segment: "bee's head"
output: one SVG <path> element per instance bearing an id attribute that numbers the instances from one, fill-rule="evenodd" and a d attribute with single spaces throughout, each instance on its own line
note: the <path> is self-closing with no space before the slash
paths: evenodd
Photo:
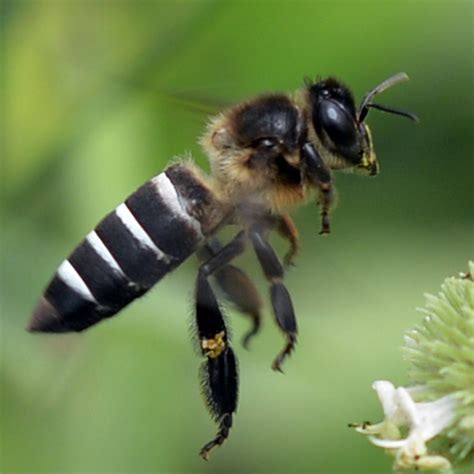
<path id="1" fill-rule="evenodd" d="M 334 168 L 352 168 L 371 176 L 376 175 L 379 168 L 374 149 L 370 131 L 365 121 L 369 108 L 373 108 L 417 120 L 415 115 L 377 104 L 372 102 L 373 96 L 392 86 L 409 78 L 406 74 L 400 73 L 384 81 L 367 94 L 357 110 L 353 96 L 349 89 L 339 81 L 333 78 L 328 78 L 308 85 L 309 94 L 312 112 L 312 123 L 316 134 L 324 150 L 330 166 Z"/>

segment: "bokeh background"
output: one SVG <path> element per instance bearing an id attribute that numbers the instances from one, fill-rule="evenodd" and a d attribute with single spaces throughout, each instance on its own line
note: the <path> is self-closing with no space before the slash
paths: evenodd
<path id="1" fill-rule="evenodd" d="M 444 277 L 462 271 L 473 252 L 473 47 L 472 36 L 473 4 L 469 1 L 324 2 L 146 1 L 35 0 L 1 2 L 1 16 L 2 259 L 1 306 L 1 472 L 62 473 L 225 473 L 391 473 L 391 459 L 347 427 L 348 421 L 379 420 L 382 413 L 370 385 L 376 378 L 408 383 L 400 352 L 403 331 L 422 317 L 414 309 L 423 304 L 423 292 L 436 291 Z M 297 350 L 286 366 L 285 376 L 270 371 L 270 362 L 283 344 L 267 305 L 263 330 L 248 352 L 239 343 L 248 321 L 228 308 L 241 372 L 240 406 L 231 438 L 205 464 L 197 455 L 199 448 L 216 433 L 201 400 L 197 378 L 199 362 L 189 338 L 192 287 L 197 263 L 192 259 L 119 316 L 80 335 L 44 336 L 23 331 L 38 296 L 62 259 L 103 216 L 145 180 L 163 170 L 170 158 L 189 151 L 205 170 L 208 164 L 196 141 L 213 109 L 263 92 L 295 90 L 306 76 L 335 75 L 350 84 L 359 100 L 367 90 L 391 74 L 405 70 L 413 80 L 385 93 L 381 102 L 418 112 L 420 125 L 373 111 L 369 117 L 383 173 L 374 179 L 348 175 L 338 175 L 339 205 L 333 214 L 333 232 L 327 239 L 319 236 L 318 210 L 311 204 L 294 212 L 304 245 L 298 266 L 286 276 L 299 318 L 300 337 Z M 266 295 L 266 285 L 250 252 L 239 260 Z M 276 238 L 276 246 L 282 253 L 286 246 Z"/>

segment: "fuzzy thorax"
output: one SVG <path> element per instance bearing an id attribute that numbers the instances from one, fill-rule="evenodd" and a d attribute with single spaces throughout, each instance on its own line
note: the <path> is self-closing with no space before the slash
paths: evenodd
<path id="1" fill-rule="evenodd" d="M 303 182 L 291 182 L 279 176 L 278 169 L 265 162 L 254 159 L 253 150 L 249 147 L 243 147 L 238 145 L 232 129 L 228 115 L 224 113 L 214 118 L 210 123 L 200 142 L 209 158 L 212 174 L 214 190 L 221 201 L 244 207 L 247 203 L 279 213 L 303 203 L 307 199 L 310 192 L 309 186 Z M 292 164 L 296 170 L 300 162 L 299 151 L 286 156 L 286 161 Z"/>

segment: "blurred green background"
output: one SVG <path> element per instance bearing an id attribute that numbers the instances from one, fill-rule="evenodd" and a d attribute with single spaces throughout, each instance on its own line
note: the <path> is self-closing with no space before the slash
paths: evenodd
<path id="1" fill-rule="evenodd" d="M 407 379 L 399 348 L 403 331 L 421 318 L 414 308 L 423 304 L 423 292 L 436 292 L 443 278 L 463 270 L 472 253 L 473 179 L 473 3 L 454 1 L 339 2 L 129 1 L 34 0 L 1 2 L 2 201 L 1 364 L 1 472 L 116 473 L 260 472 L 277 473 L 391 473 L 391 459 L 347 427 L 347 422 L 382 418 L 371 383 L 378 378 L 405 385 Z M 207 465 L 197 455 L 199 448 L 216 433 L 201 400 L 197 379 L 199 360 L 190 344 L 191 297 L 196 264 L 193 258 L 120 316 L 80 335 L 44 336 L 23 331 L 35 302 L 59 263 L 97 222 L 145 180 L 161 171 L 171 157 L 189 151 L 205 170 L 208 164 L 196 141 L 207 121 L 206 111 L 212 104 L 235 102 L 266 91 L 291 91 L 301 86 L 304 76 L 335 75 L 350 84 L 359 100 L 366 91 L 390 75 L 405 70 L 413 80 L 384 94 L 382 102 L 419 113 L 420 125 L 372 111 L 369 118 L 383 172 L 375 179 L 338 174 L 339 205 L 333 214 L 333 233 L 327 238 L 320 237 L 318 212 L 314 204 L 294 212 L 304 246 L 297 268 L 286 276 L 299 318 L 300 337 L 297 350 L 286 366 L 285 376 L 270 371 L 270 362 L 283 344 L 267 305 L 263 330 L 248 352 L 239 343 L 248 321 L 228 310 L 240 363 L 241 383 L 239 412 L 229 441 L 214 453 Z M 250 252 L 240 260 L 266 295 L 266 286 Z M 276 239 L 279 251 L 286 246 Z"/>

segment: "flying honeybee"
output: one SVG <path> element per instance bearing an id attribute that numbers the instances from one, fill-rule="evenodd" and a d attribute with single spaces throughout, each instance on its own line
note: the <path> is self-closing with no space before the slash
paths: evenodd
<path id="1" fill-rule="evenodd" d="M 270 298 L 276 322 L 286 338 L 285 344 L 273 362 L 272 368 L 279 371 L 285 359 L 294 349 L 297 338 L 297 326 L 291 298 L 284 284 L 284 269 L 293 262 L 299 247 L 297 230 L 287 211 L 315 195 L 321 214 L 321 234 L 330 232 L 329 212 L 334 198 L 332 171 L 352 169 L 373 177 L 379 170 L 370 131 L 365 121 L 370 107 L 416 120 L 415 115 L 372 102 L 374 96 L 392 86 L 408 79 L 407 74 L 399 73 L 384 81 L 367 94 L 357 109 L 351 90 L 333 77 L 307 84 L 293 95 L 273 94 L 263 95 L 230 108 L 212 119 L 201 141 L 211 163 L 211 176 L 207 176 L 190 161 L 177 162 L 139 188 L 102 220 L 60 265 L 35 309 L 29 327 L 29 331 L 56 333 L 80 331 L 114 315 L 145 292 L 196 251 L 201 262 L 197 277 L 195 293 L 195 322 L 203 360 L 202 373 L 204 394 L 211 413 L 219 426 L 217 435 L 201 449 L 200 455 L 206 460 L 212 448 L 223 443 L 229 434 L 238 399 L 238 377 L 236 360 L 222 312 L 208 279 L 213 275 L 225 295 L 237 308 L 252 318 L 252 327 L 243 340 L 245 344 L 259 329 L 262 303 L 255 286 L 244 272 L 229 263 L 249 245 L 253 247 L 270 288 Z M 289 249 L 282 264 L 269 243 L 268 234 L 274 230 L 289 241 Z M 224 246 L 216 237 L 217 231 L 229 224 L 238 226 L 239 233 Z"/>

